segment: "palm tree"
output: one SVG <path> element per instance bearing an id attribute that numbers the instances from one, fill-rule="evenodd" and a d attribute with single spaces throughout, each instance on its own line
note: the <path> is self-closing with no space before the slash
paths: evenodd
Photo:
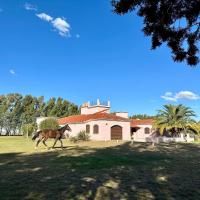
<path id="1" fill-rule="evenodd" d="M 195 133 L 199 138 L 200 134 L 200 122 L 193 122 L 189 123 L 187 127 L 189 132 Z"/>
<path id="2" fill-rule="evenodd" d="M 156 128 L 159 130 L 160 134 L 164 134 L 162 133 L 166 132 L 170 133 L 173 136 L 179 135 L 181 131 L 184 131 L 186 134 L 186 131 L 190 128 L 191 128 L 192 123 L 194 126 L 195 122 L 195 121 L 191 118 L 195 116 L 194 110 L 193 112 L 189 107 L 184 106 L 181 104 L 177 105 L 173 105 L 169 104 L 170 105 L 165 105 L 163 110 L 159 110 L 158 113 L 158 114 L 154 123 L 154 128 Z"/>

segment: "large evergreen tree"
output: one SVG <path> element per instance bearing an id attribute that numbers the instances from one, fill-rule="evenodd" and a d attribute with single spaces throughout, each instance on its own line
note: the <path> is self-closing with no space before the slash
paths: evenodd
<path id="1" fill-rule="evenodd" d="M 200 30 L 200 0 L 141 0 L 112 0 L 112 4 L 114 7 L 114 12 L 118 14 L 124 14 L 136 10 L 138 15 L 144 19 L 144 26 L 143 31 L 146 36 L 150 36 L 152 40 L 152 49 L 155 49 L 164 43 L 166 43 L 171 50 L 174 61 L 181 62 L 186 60 L 188 64 L 194 66 L 199 62 L 199 52 Z"/>

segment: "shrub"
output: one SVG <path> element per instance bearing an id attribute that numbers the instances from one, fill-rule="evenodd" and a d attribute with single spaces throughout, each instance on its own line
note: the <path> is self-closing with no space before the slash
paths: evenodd
<path id="1" fill-rule="evenodd" d="M 57 130 L 59 127 L 58 121 L 54 118 L 50 118 L 43 120 L 39 125 L 39 129 L 42 130 Z"/>
<path id="2" fill-rule="evenodd" d="M 75 135 L 74 137 L 70 137 L 70 141 L 74 143 L 78 142 L 78 139 Z"/>
<path id="3" fill-rule="evenodd" d="M 85 132 L 85 131 L 81 131 L 76 135 L 78 136 L 70 137 L 70 141 L 75 143 L 79 141 L 89 141 L 89 137 L 90 138 L 88 133 Z"/>
<path id="4" fill-rule="evenodd" d="M 84 131 L 80 131 L 77 136 L 78 140 L 81 141 L 88 141 L 89 139 L 89 134 Z"/>

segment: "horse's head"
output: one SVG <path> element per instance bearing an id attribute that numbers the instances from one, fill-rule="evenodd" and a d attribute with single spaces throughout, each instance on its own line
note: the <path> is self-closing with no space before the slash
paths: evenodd
<path id="1" fill-rule="evenodd" d="M 67 123 L 66 125 L 61 128 L 63 132 L 67 131 L 71 132 L 72 130 Z"/>

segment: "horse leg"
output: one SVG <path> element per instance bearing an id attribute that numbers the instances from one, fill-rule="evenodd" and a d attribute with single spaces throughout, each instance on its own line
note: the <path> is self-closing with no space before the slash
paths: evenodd
<path id="1" fill-rule="evenodd" d="M 35 150 L 37 148 L 42 139 L 38 139 L 37 144 L 36 142 Z"/>
<path id="2" fill-rule="evenodd" d="M 52 147 L 53 148 L 54 148 L 58 140 L 58 138 L 55 138 L 55 141 Z"/>
<path id="3" fill-rule="evenodd" d="M 61 137 L 59 140 L 61 144 L 61 148 L 63 149 L 63 143 Z"/>
<path id="4" fill-rule="evenodd" d="M 46 138 L 42 141 L 43 143 L 47 148 L 48 150 L 49 148 L 47 144 L 46 145 L 47 138 Z"/>

